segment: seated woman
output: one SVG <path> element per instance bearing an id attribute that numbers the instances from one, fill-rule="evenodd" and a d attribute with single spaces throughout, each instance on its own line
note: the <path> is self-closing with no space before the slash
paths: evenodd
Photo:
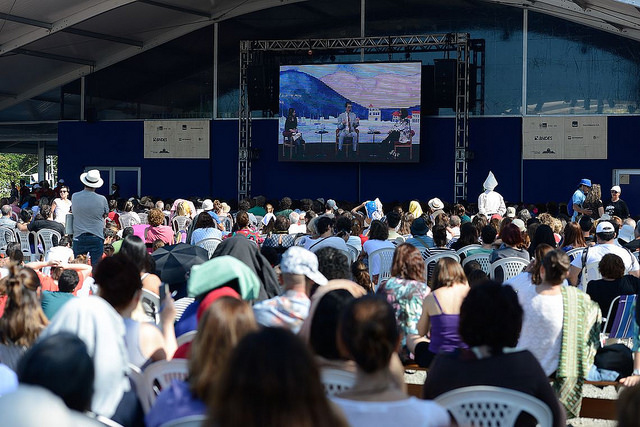
<path id="1" fill-rule="evenodd" d="M 573 222 L 568 222 L 565 227 L 562 245 L 562 250 L 567 252 L 573 249 L 579 248 L 583 248 L 587 246 L 581 229 L 579 225 Z"/>
<path id="2" fill-rule="evenodd" d="M 479 244 L 478 237 L 478 233 L 476 227 L 470 222 L 466 222 L 460 226 L 460 236 L 455 242 L 451 244 L 450 248 L 456 251 L 466 246 L 475 244 Z"/>
<path id="3" fill-rule="evenodd" d="M 162 332 L 154 324 L 143 322 L 137 322 L 130 317 L 138 305 L 141 295 L 142 284 L 138 270 L 135 265 L 122 254 L 117 254 L 101 261 L 96 268 L 94 278 L 99 288 L 99 295 L 108 302 L 124 318 L 125 332 L 125 340 L 130 363 L 142 369 L 154 361 L 170 359 L 177 347 L 174 329 L 175 310 L 171 296 L 166 294 L 160 314 Z"/>
<path id="4" fill-rule="evenodd" d="M 523 311 L 512 288 L 495 282 L 486 282 L 472 288 L 463 302 L 460 311 L 460 336 L 470 348 L 436 355 L 424 385 L 423 398 L 433 399 L 449 391 L 468 386 L 484 385 L 508 388 L 528 394 L 544 402 L 552 411 L 555 427 L 566 426 L 565 414 L 546 376 L 535 357 L 527 350 L 516 351 L 514 348 L 518 341 L 523 319 Z M 535 425 L 534 420 L 521 417 L 515 425 Z"/>
<path id="5" fill-rule="evenodd" d="M 469 286 L 464 271 L 459 263 L 451 258 L 442 258 L 435 264 L 432 287 L 433 291 L 427 295 L 422 306 L 422 313 L 417 326 L 418 334 L 422 337 L 426 336 L 430 338 L 430 342 L 423 340 L 415 345 L 414 353 L 416 361 L 421 367 L 428 367 L 436 354 L 443 351 L 447 352 L 466 346 L 462 341 L 458 333 L 459 313 L 461 305 L 469 290 Z"/>
<path id="6" fill-rule="evenodd" d="M 418 323 L 423 311 L 423 302 L 430 292 L 426 282 L 425 263 L 419 250 L 410 244 L 405 243 L 398 246 L 394 253 L 390 278 L 379 286 L 377 293 L 384 296 L 394 309 L 398 325 L 402 332 L 402 338 L 400 356 L 404 362 L 410 361 L 410 356 L 421 336 L 418 331 Z"/>
<path id="7" fill-rule="evenodd" d="M 509 224 L 504 228 L 499 236 L 503 244 L 497 249 L 493 250 L 490 256 L 490 262 L 492 263 L 500 259 L 510 257 L 517 257 L 529 261 L 530 257 L 529 253 L 523 248 L 523 241 L 521 233 L 518 227 L 513 224 Z"/>
<path id="8" fill-rule="evenodd" d="M 344 412 L 351 426 L 355 427 L 376 425 L 377 426 L 419 425 L 424 426 L 450 426 L 450 419 L 446 410 L 433 402 L 420 400 L 414 397 L 409 397 L 395 381 L 390 368 L 390 362 L 400 343 L 400 337 L 393 308 L 383 298 L 376 296 L 365 296 L 352 302 L 346 309 L 340 322 L 339 339 L 342 347 L 357 364 L 356 382 L 351 389 L 332 398 Z"/>
<path id="9" fill-rule="evenodd" d="M 631 275 L 625 275 L 625 266 L 623 260 L 617 255 L 610 253 L 603 256 L 598 265 L 602 279 L 589 281 L 587 285 L 587 294 L 598 304 L 603 315 L 607 315 L 612 302 L 617 297 L 623 295 L 637 295 L 640 291 L 640 279 Z M 615 311 L 611 314 L 615 315 Z"/>
<path id="10" fill-rule="evenodd" d="M 161 285 L 161 281 L 158 276 L 149 272 L 149 264 L 150 256 L 146 250 L 146 247 L 143 241 L 138 236 L 132 235 L 128 235 L 123 240 L 119 253 L 126 257 L 135 265 L 138 270 L 142 284 L 142 287 L 158 295 L 160 294 L 159 289 Z"/>
<path id="11" fill-rule="evenodd" d="M 553 250 L 553 247 L 543 243 L 538 245 L 535 252 L 535 256 L 531 263 L 523 270 L 523 272 L 504 282 L 504 284 L 508 284 L 513 288 L 515 292 L 519 292 L 522 287 L 528 287 L 540 284 L 542 281 L 540 274 L 540 270 L 542 266 L 542 261 L 544 257 L 549 251 Z"/>
<path id="12" fill-rule="evenodd" d="M 119 214 L 119 226 L 126 224 L 125 226 L 131 226 L 135 224 L 140 224 L 141 220 L 138 214 L 133 209 L 134 207 L 132 201 L 126 201 L 123 208 L 123 212 Z M 163 221 L 164 224 L 164 218 Z"/>
<path id="13" fill-rule="evenodd" d="M 580 411 L 583 380 L 592 364 L 599 341 L 601 313 L 598 305 L 590 299 L 588 295 L 573 286 L 561 286 L 567 276 L 570 263 L 569 258 L 564 251 L 557 249 L 550 251 L 544 256 L 540 270 L 541 283 L 535 286 L 523 287 L 518 291 L 518 299 L 524 310 L 524 320 L 517 348 L 529 350 L 536 357 L 547 377 L 555 373 L 554 389 L 558 391 L 560 400 L 566 408 L 569 419 L 578 416 Z"/>
<path id="14" fill-rule="evenodd" d="M 217 388 L 206 402 L 212 424 L 220 427 L 241 426 L 270 426 L 347 427 L 347 423 L 331 405 L 325 395 L 319 376 L 319 372 L 307 347 L 299 338 L 289 331 L 282 328 L 265 328 L 247 335 L 238 344 L 230 356 L 225 370 L 221 374 Z"/>
<path id="15" fill-rule="evenodd" d="M 412 133 L 411 128 L 411 121 L 409 118 L 409 111 L 405 108 L 400 109 L 400 117 L 394 124 L 392 128 L 388 132 L 388 136 L 380 143 L 385 153 L 388 153 L 388 157 L 394 159 L 399 157 L 399 153 L 395 150 L 394 145 L 396 143 L 407 144 L 411 142 Z"/>
<path id="16" fill-rule="evenodd" d="M 262 243 L 264 239 L 260 237 L 259 233 L 251 227 L 248 213 L 245 211 L 239 211 L 236 215 L 236 222 L 233 227 L 233 232 L 225 237 L 226 238 L 232 237 L 238 235 L 243 236 L 257 244 L 258 246 Z"/>
<path id="17" fill-rule="evenodd" d="M 546 244 L 552 247 L 552 248 L 556 248 L 557 246 L 552 228 L 548 225 L 542 223 L 536 230 L 530 245 L 529 244 L 528 252 L 532 258 L 538 245 L 542 244 Z"/>
<path id="18" fill-rule="evenodd" d="M 196 217 L 195 226 L 191 235 L 190 244 L 194 245 L 203 239 L 212 238 L 222 239 L 222 232 L 218 228 L 215 221 L 212 216 L 205 212 L 203 212 Z"/>
<path id="19" fill-rule="evenodd" d="M 157 427 L 169 421 L 187 416 L 205 414 L 207 410 L 204 402 L 209 401 L 217 390 L 220 378 L 226 367 L 230 354 L 237 344 L 245 335 L 258 329 L 251 307 L 248 303 L 229 296 L 223 296 L 214 301 L 204 312 L 200 320 L 197 333 L 191 346 L 189 358 L 189 375 L 187 381 L 174 381 L 169 388 L 162 391 L 153 406 L 145 417 L 146 427 Z"/>
<path id="20" fill-rule="evenodd" d="M 395 249 L 395 245 L 391 242 L 387 240 L 389 235 L 388 226 L 380 220 L 373 220 L 369 228 L 367 241 L 363 243 L 362 251 L 359 259 L 368 258 L 369 268 L 373 283 L 378 283 L 378 278 L 380 273 L 381 265 L 380 257 L 369 257 L 376 250 L 385 248 L 390 249 Z"/>
<path id="21" fill-rule="evenodd" d="M 155 240 L 161 240 L 168 245 L 172 245 L 175 241 L 174 239 L 175 235 L 172 227 L 164 225 L 165 217 L 161 210 L 154 208 L 149 211 L 148 218 L 149 226 L 144 231 L 144 241 L 147 245 L 147 248 L 151 246 Z"/>
<path id="22" fill-rule="evenodd" d="M 35 272 L 30 268 L 20 268 L 16 265 L 8 266 L 9 274 L 0 281 L 0 294 L 6 294 L 7 298 L 3 314 L 0 318 L 0 362 L 6 365 L 15 371 L 20 358 L 27 349 L 33 345 L 49 322 L 41 308 L 39 298 L 40 282 Z"/>

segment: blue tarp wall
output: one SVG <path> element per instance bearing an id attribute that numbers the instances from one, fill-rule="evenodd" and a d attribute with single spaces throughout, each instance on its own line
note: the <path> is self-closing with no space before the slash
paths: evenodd
<path id="1" fill-rule="evenodd" d="M 263 194 L 270 198 L 289 196 L 293 198 L 320 197 L 355 201 L 378 197 L 384 201 L 439 198 L 452 202 L 454 191 L 454 119 L 433 117 L 422 119 L 420 163 L 403 164 L 277 162 L 277 120 L 253 120 L 252 146 L 260 151 L 260 157 L 252 163 L 252 195 Z M 80 187 L 78 178 L 86 166 L 138 166 L 142 168 L 142 193 L 167 198 L 195 196 L 235 199 L 237 195 L 238 122 L 234 120 L 211 121 L 211 158 L 205 160 L 143 159 L 143 122 L 60 122 L 59 127 L 59 176 L 65 178 L 74 191 Z M 581 177 L 588 177 L 603 186 L 603 199 L 607 198 L 614 168 L 637 168 L 640 145 L 634 142 L 635 136 L 640 134 L 640 117 L 627 116 L 608 118 L 608 160 L 575 160 L 521 161 L 521 144 L 522 126 L 520 117 L 494 117 L 474 118 L 470 120 L 470 149 L 476 157 L 469 162 L 468 187 L 470 201 L 475 201 L 489 170 L 493 171 L 499 183 L 497 190 L 509 201 L 544 202 L 550 200 L 567 202 Z M 640 211 L 640 199 L 637 208 L 632 200 L 627 200 L 633 213 Z M 524 195 L 520 188 L 521 175 L 524 183 Z"/>

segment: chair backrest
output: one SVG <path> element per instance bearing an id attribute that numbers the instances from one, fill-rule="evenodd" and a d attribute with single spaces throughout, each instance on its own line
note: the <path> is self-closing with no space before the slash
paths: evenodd
<path id="1" fill-rule="evenodd" d="M 207 250 L 209 258 L 211 258 L 211 257 L 218 246 L 221 242 L 221 239 L 215 238 L 206 238 L 196 242 L 195 246 L 198 246 L 203 248 Z"/>
<path id="2" fill-rule="evenodd" d="M 177 345 L 180 346 L 186 343 L 191 342 L 192 342 L 195 337 L 198 331 L 194 330 L 193 331 L 189 331 L 177 337 Z"/>
<path id="3" fill-rule="evenodd" d="M 175 359 L 168 361 L 157 361 L 147 366 L 142 373 L 143 378 L 141 386 L 138 391 L 138 396 L 144 408 L 151 408 L 159 393 L 164 389 L 170 386 L 171 382 L 175 380 L 183 380 L 187 378 L 188 374 L 188 360 L 184 359 Z"/>
<path id="4" fill-rule="evenodd" d="M 395 248 L 383 248 L 373 251 L 369 256 L 369 264 L 370 266 L 373 258 L 378 257 L 380 261 L 380 269 L 378 279 L 376 286 L 383 281 L 391 277 L 391 269 Z"/>
<path id="5" fill-rule="evenodd" d="M 201 415 L 192 415 L 172 420 L 167 422 L 160 425 L 160 427 L 200 427 L 206 425 L 207 417 L 206 413 Z"/>
<path id="6" fill-rule="evenodd" d="M 320 373 L 321 381 L 324 386 L 325 394 L 328 396 L 333 396 L 343 392 L 352 388 L 355 382 L 355 373 L 333 368 L 323 368 Z"/>
<path id="7" fill-rule="evenodd" d="M 187 216 L 177 216 L 173 218 L 172 223 L 173 229 L 175 232 L 184 231 L 186 232 L 191 222 L 191 218 Z"/>
<path id="8" fill-rule="evenodd" d="M 450 391 L 437 397 L 435 401 L 449 411 L 458 425 L 463 426 L 516 426 L 516 421 L 521 412 L 526 412 L 534 417 L 540 427 L 551 427 L 553 423 L 552 413 L 549 407 L 541 401 L 530 395 L 510 389 L 490 386 L 471 386 Z"/>
<path id="9" fill-rule="evenodd" d="M 350 265 L 354 262 L 355 259 L 353 257 L 351 251 L 347 250 L 340 250 L 340 252 L 344 254 L 347 258 L 349 266 Z"/>
<path id="10" fill-rule="evenodd" d="M 575 248 L 568 251 L 567 250 L 567 255 L 568 255 L 571 261 L 572 261 L 576 258 L 578 258 L 582 256 L 582 254 L 586 248 L 582 247 L 580 248 Z"/>
<path id="11" fill-rule="evenodd" d="M 145 313 L 151 322 L 152 321 L 159 325 L 160 317 L 159 313 L 160 311 L 160 297 L 153 292 L 143 288 L 142 291 L 141 303 Z"/>
<path id="12" fill-rule="evenodd" d="M 56 245 L 60 241 L 61 237 L 60 233 L 54 230 L 48 229 L 41 229 L 36 233 L 37 243 L 42 245 L 42 254 L 46 254 L 48 250 Z M 56 238 L 54 243 L 54 237 Z"/>
<path id="13" fill-rule="evenodd" d="M 480 265 L 483 271 L 488 275 L 490 270 L 491 263 L 490 262 L 490 253 L 478 253 L 472 255 L 466 256 L 462 262 L 463 267 L 468 263 L 472 261 L 477 261 Z"/>
<path id="14" fill-rule="evenodd" d="M 139 213 L 138 215 L 140 219 L 140 224 L 148 224 L 148 214 L 146 213 Z"/>
<path id="15" fill-rule="evenodd" d="M 120 225 L 120 229 L 122 229 L 138 224 L 138 222 L 133 216 L 129 215 L 125 216 L 119 216 L 118 219 Z"/>
<path id="16" fill-rule="evenodd" d="M 453 250 L 449 251 L 438 252 L 430 256 L 425 259 L 425 267 L 427 274 L 427 283 L 431 283 L 431 277 L 436 264 L 440 259 L 445 258 L 450 258 L 456 260 L 456 262 L 460 262 L 460 258 Z"/>
<path id="17" fill-rule="evenodd" d="M 632 338 L 633 332 L 633 323 L 635 319 L 635 305 L 637 302 L 637 297 L 634 293 L 633 295 L 627 295 L 617 296 L 612 302 L 609 309 L 603 329 L 605 332 L 609 330 L 608 338 L 627 339 Z M 615 308 L 615 315 L 611 318 Z"/>
<path id="18" fill-rule="evenodd" d="M 469 250 L 481 248 L 482 246 L 479 244 L 469 244 L 471 245 L 467 245 L 457 250 L 456 253 L 459 256 L 463 255 L 466 257 Z"/>
<path id="19" fill-rule="evenodd" d="M 585 267 L 584 271 L 582 273 L 582 278 L 578 288 L 586 292 L 588 282 L 592 280 L 598 280 L 602 278 L 599 269 L 599 261 L 597 262 L 588 263 Z"/>
<path id="20" fill-rule="evenodd" d="M 360 251 L 355 247 L 349 244 L 347 244 L 348 251 L 350 252 L 352 262 L 354 262 L 358 259 Z"/>
<path id="21" fill-rule="evenodd" d="M 16 228 L 15 233 L 17 240 L 20 244 L 23 255 L 25 261 L 30 261 L 34 260 L 35 256 L 36 255 L 32 252 L 31 245 L 29 240 L 29 236 L 34 235 L 34 243 L 35 241 L 35 233 L 27 231 L 21 231 Z"/>
<path id="22" fill-rule="evenodd" d="M 492 280 L 496 280 L 496 273 L 499 269 L 502 270 L 502 282 L 514 277 L 519 274 L 528 266 L 529 262 L 522 258 L 514 257 L 509 257 L 507 258 L 499 259 L 490 265 L 489 275 Z"/>

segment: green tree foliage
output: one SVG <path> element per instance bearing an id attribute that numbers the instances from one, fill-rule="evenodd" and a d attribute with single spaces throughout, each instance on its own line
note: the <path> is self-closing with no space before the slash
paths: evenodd
<path id="1" fill-rule="evenodd" d="M 20 179 L 25 179 L 28 183 L 29 179 L 24 174 L 29 174 L 35 172 L 34 167 L 37 163 L 37 156 L 30 154 L 0 154 L 0 196 L 7 197 L 10 193 L 10 182 L 15 181 L 17 185 Z"/>

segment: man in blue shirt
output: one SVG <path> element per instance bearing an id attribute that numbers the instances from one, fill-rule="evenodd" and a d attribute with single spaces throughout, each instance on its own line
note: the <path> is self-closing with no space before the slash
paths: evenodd
<path id="1" fill-rule="evenodd" d="M 574 193 L 571 200 L 572 208 L 573 209 L 572 222 L 576 222 L 578 215 L 591 215 L 592 213 L 591 209 L 583 208 L 583 204 L 586 198 L 586 194 L 590 191 L 592 185 L 590 179 L 582 179 L 579 184 L 578 189 Z"/>

